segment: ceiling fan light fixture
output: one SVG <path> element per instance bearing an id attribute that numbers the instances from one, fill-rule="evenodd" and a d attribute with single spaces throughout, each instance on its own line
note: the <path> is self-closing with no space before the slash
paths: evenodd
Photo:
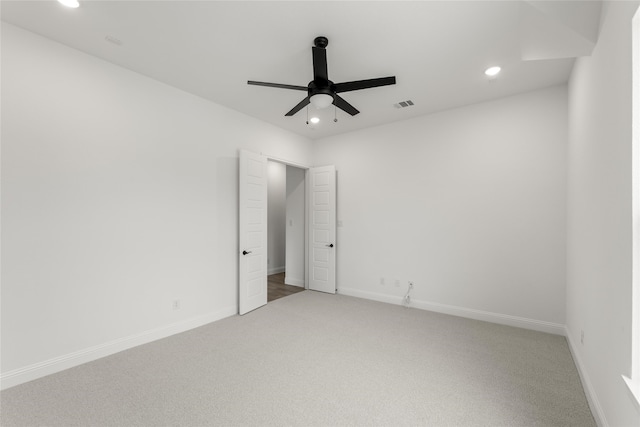
<path id="1" fill-rule="evenodd" d="M 318 109 L 323 109 L 327 107 L 333 103 L 333 96 L 332 96 L 328 94 L 316 94 L 312 96 L 311 96 L 309 100 L 312 105 Z"/>
<path id="2" fill-rule="evenodd" d="M 79 1 L 77 0 L 58 0 L 59 3 L 67 7 L 72 8 L 78 8 L 79 6 Z"/>
<path id="3" fill-rule="evenodd" d="M 320 119 L 317 117 L 312 117 L 309 119 L 310 123 L 315 124 L 319 123 Z"/>

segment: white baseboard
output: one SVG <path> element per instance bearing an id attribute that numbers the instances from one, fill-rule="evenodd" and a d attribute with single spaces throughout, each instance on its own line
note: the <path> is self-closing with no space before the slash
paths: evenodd
<path id="1" fill-rule="evenodd" d="M 350 296 L 382 302 L 400 305 L 402 301 L 402 297 L 394 296 L 391 295 L 364 291 L 352 288 L 338 287 L 336 292 L 339 294 Z"/>
<path id="2" fill-rule="evenodd" d="M 277 267 L 269 268 L 267 273 L 268 275 L 277 274 L 285 272 L 285 266 L 281 266 L 283 267 Z"/>
<path id="3" fill-rule="evenodd" d="M 237 307 L 233 306 L 217 311 L 140 333 L 101 344 L 65 355 L 0 374 L 0 389 L 6 389 L 30 381 L 104 357 L 144 344 L 192 329 L 237 314 Z"/>
<path id="4" fill-rule="evenodd" d="M 304 279 L 302 279 L 292 278 L 285 275 L 284 284 L 289 285 L 300 287 L 305 287 L 305 283 Z"/>
<path id="5" fill-rule="evenodd" d="M 565 334 L 573 359 L 578 371 L 588 403 L 597 425 L 600 427 L 608 427 L 609 425 L 604 414 L 604 413 L 589 377 L 572 338 L 569 330 L 565 325 Z"/>
<path id="6" fill-rule="evenodd" d="M 559 335 L 565 335 L 565 326 L 560 324 L 515 316 L 472 309 L 419 300 L 411 298 L 411 307 L 446 314 L 510 326 L 539 331 Z M 399 305 L 402 303 L 403 297 L 358 290 L 356 289 L 339 287 L 338 293 L 345 295 L 368 299 L 377 301 Z"/>

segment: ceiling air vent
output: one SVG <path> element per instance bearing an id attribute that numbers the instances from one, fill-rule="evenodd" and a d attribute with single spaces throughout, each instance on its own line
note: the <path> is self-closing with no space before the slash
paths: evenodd
<path id="1" fill-rule="evenodd" d="M 393 105 L 396 108 L 404 108 L 415 105 L 414 104 L 413 101 L 409 100 L 405 101 L 402 101 Z"/>

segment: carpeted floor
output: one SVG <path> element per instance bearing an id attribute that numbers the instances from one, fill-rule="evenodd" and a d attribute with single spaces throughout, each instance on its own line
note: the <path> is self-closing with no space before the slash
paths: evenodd
<path id="1" fill-rule="evenodd" d="M 242 317 L 235 316 L 1 392 L 1 426 L 288 426 L 375 426 L 595 426 L 577 372 L 564 337 L 353 298 L 307 291 L 283 298 Z"/>

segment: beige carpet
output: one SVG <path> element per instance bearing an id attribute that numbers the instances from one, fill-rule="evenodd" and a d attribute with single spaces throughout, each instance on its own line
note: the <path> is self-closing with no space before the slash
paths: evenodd
<path id="1" fill-rule="evenodd" d="M 1 426 L 287 426 L 342 425 L 365 426 L 595 426 L 564 337 L 353 298 L 305 291 L 276 301 L 243 317 L 235 316 L 1 392 Z"/>

